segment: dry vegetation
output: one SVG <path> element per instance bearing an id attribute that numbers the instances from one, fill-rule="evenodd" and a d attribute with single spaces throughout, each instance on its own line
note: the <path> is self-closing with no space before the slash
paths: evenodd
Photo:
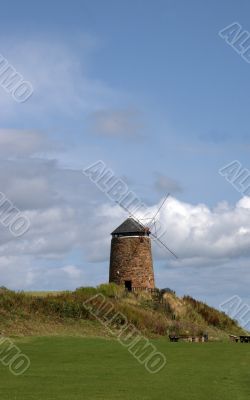
<path id="1" fill-rule="evenodd" d="M 80 288 L 73 292 L 67 292 L 35 293 L 15 292 L 4 288 L 0 290 L 0 328 L 2 334 L 14 336 L 39 335 L 67 335 L 100 336 L 107 337 L 111 335 L 89 312 L 84 305 L 84 302 L 96 294 L 102 293 L 108 301 L 112 302 L 114 307 L 112 313 L 119 311 L 124 314 L 129 322 L 141 331 L 145 335 L 151 337 L 172 334 L 201 334 L 208 331 L 210 338 L 223 339 L 228 333 L 239 334 L 243 332 L 237 323 L 224 314 L 215 309 L 195 300 L 188 296 L 179 299 L 174 292 L 159 291 L 153 295 L 146 293 L 130 294 L 114 284 L 103 284 L 96 288 L 88 287 Z M 124 321 L 118 320 L 117 325 L 124 323 Z"/>

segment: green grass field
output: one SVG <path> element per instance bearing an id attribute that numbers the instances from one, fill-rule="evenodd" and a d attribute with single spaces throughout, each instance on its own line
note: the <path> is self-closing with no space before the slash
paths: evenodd
<path id="1" fill-rule="evenodd" d="M 171 400 L 246 400 L 250 398 L 250 344 L 213 343 L 200 344 L 196 343 L 170 343 L 164 339 L 153 341 L 159 351 L 164 352 L 167 358 L 167 364 L 163 370 L 153 375 L 147 372 L 144 367 L 137 362 L 130 353 L 115 340 L 109 340 L 93 338 L 76 338 L 49 337 L 45 338 L 24 338 L 16 342 L 22 351 L 31 358 L 31 367 L 24 375 L 17 377 L 12 375 L 7 368 L 0 364 L 0 400 L 89 400 L 119 400 L 157 400 L 161 398 Z"/>

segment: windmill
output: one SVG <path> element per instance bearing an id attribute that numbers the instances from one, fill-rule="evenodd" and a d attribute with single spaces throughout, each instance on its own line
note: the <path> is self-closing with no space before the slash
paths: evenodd
<path id="1" fill-rule="evenodd" d="M 157 236 L 156 227 L 156 218 L 167 199 L 169 194 L 164 200 L 155 214 L 150 220 L 149 224 L 146 225 L 128 210 L 126 207 L 122 206 L 123 209 L 129 213 L 129 217 L 111 233 L 112 237 L 111 244 L 109 281 L 124 286 L 128 290 L 146 290 L 155 288 L 152 256 L 151 247 L 151 240 L 150 235 L 154 238 L 155 242 L 160 246 L 166 249 L 173 257 L 177 258 L 176 254 Z M 155 233 L 150 232 L 153 225 L 155 228 Z"/>
<path id="2" fill-rule="evenodd" d="M 151 236 L 153 237 L 157 244 L 159 244 L 160 247 L 164 247 L 173 257 L 177 259 L 178 258 L 176 254 L 162 241 L 160 239 L 157 235 L 156 222 L 156 218 L 162 208 L 170 195 L 169 192 L 162 202 L 160 206 L 155 213 L 152 218 L 144 218 L 140 219 L 140 220 L 133 215 L 127 208 L 122 205 L 121 206 L 125 211 L 129 212 L 132 217 L 139 223 L 143 225 L 146 230 L 149 229 L 150 231 L 153 225 L 155 230 L 154 233 L 151 230 L 150 232 Z M 149 220 L 151 221 L 148 224 L 148 226 L 144 226 L 146 225 L 140 221 Z"/>

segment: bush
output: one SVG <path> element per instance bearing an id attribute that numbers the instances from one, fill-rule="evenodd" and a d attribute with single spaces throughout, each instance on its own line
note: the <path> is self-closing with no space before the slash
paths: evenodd
<path id="1" fill-rule="evenodd" d="M 102 293 L 105 297 L 116 298 L 123 298 L 121 297 L 125 296 L 125 291 L 123 287 L 119 286 L 114 283 L 111 283 L 107 284 L 102 284 L 98 286 L 97 287 L 96 289 L 98 293 Z"/>
<path id="2" fill-rule="evenodd" d="M 80 287 L 76 289 L 74 293 L 78 295 L 91 296 L 97 294 L 97 289 L 93 287 Z"/>
<path id="3" fill-rule="evenodd" d="M 176 294 L 177 293 L 173 290 L 169 288 L 164 288 L 160 290 L 160 291 L 162 295 L 162 296 L 166 293 L 167 293 L 171 294 L 175 296 Z"/>

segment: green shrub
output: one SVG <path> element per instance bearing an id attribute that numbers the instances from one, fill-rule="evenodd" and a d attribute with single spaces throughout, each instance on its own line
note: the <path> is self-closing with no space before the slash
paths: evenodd
<path id="1" fill-rule="evenodd" d="M 107 284 L 102 284 L 96 287 L 97 292 L 102 294 L 106 297 L 115 298 L 120 298 L 124 296 L 125 294 L 125 289 L 124 291 L 123 287 L 119 286 L 114 283 L 111 283 Z"/>
<path id="2" fill-rule="evenodd" d="M 93 287 L 80 287 L 76 289 L 74 293 L 78 295 L 91 296 L 95 295 L 96 293 L 97 295 L 97 289 Z"/>

